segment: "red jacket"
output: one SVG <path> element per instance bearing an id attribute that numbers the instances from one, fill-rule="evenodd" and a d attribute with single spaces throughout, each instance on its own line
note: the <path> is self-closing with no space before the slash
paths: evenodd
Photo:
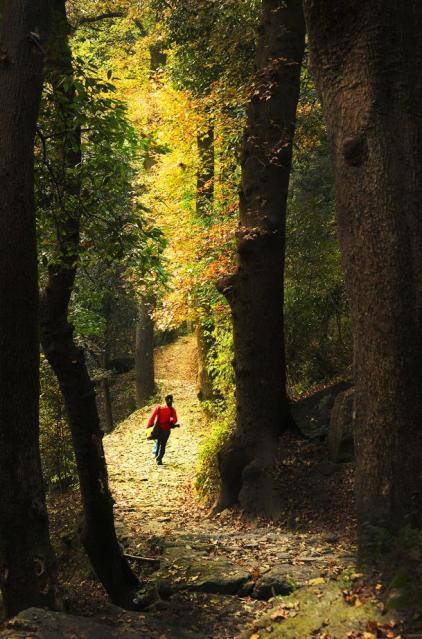
<path id="1" fill-rule="evenodd" d="M 152 427 L 155 423 L 157 421 L 159 425 L 160 429 L 167 431 L 171 429 L 171 426 L 177 423 L 177 415 L 175 409 L 172 407 L 170 408 L 166 405 L 163 406 L 157 405 L 151 414 L 147 424 L 147 428 Z"/>

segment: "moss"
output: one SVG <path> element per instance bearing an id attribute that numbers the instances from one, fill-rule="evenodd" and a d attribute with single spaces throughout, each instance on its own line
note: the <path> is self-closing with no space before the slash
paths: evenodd
<path id="1" fill-rule="evenodd" d="M 409 567 L 402 567 L 395 572 L 388 586 L 387 590 L 386 605 L 389 610 L 395 610 L 399 611 L 414 608 L 418 610 L 422 609 L 422 582 L 421 575 Z"/>
<path id="2" fill-rule="evenodd" d="M 375 605 L 370 602 L 365 602 L 362 606 L 358 607 L 347 604 L 343 599 L 341 585 L 336 581 L 332 581 L 317 587 L 307 587 L 286 597 L 275 598 L 273 611 L 267 616 L 260 620 L 256 632 L 260 639 L 306 639 L 312 636 L 318 636 L 318 631 L 332 637 L 341 637 L 353 630 L 365 630 L 368 620 L 381 621 L 381 614 Z M 284 619 L 271 618 L 279 606 L 287 605 L 298 614 Z M 245 637 L 250 637 L 250 632 Z"/>
<path id="3" fill-rule="evenodd" d="M 396 610 L 401 610 L 413 608 L 420 609 L 422 605 L 422 575 L 420 567 L 422 556 L 422 531 L 409 525 L 395 532 L 376 526 L 367 527 L 365 531 L 362 557 L 368 566 L 376 567 L 377 571 L 382 575 L 382 580 L 387 584 L 386 597 L 386 602 L 387 609 Z"/>
<path id="4" fill-rule="evenodd" d="M 217 461 L 219 452 L 232 433 L 235 420 L 234 404 L 224 414 L 221 414 L 209 424 L 209 433 L 202 443 L 199 451 L 197 472 L 195 482 L 195 488 L 200 498 L 206 502 L 211 503 L 219 490 L 220 480 Z"/>

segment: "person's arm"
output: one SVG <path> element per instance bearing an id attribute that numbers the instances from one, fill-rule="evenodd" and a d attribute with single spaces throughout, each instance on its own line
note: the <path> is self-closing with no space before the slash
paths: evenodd
<path id="1" fill-rule="evenodd" d="M 172 424 L 177 424 L 177 414 L 175 409 L 173 408 L 172 407 L 172 411 L 171 420 Z"/>
<path id="2" fill-rule="evenodd" d="M 154 425 L 156 417 L 158 416 L 159 412 L 159 406 L 156 406 L 154 410 L 152 412 L 147 424 L 146 428 L 150 428 Z"/>

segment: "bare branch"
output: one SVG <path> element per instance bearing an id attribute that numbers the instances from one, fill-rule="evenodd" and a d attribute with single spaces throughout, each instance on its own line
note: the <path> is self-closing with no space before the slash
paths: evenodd
<path id="1" fill-rule="evenodd" d="M 79 19 L 75 28 L 76 28 L 82 25 L 95 23 L 107 19 L 122 18 L 126 17 L 126 13 L 122 11 L 116 11 L 112 12 L 107 12 L 100 14 L 96 16 L 90 16 L 82 17 Z"/>
<path id="2" fill-rule="evenodd" d="M 147 562 L 159 564 L 161 559 L 157 558 L 152 558 L 140 556 L 137 556 L 129 554 L 124 553 L 123 556 L 126 558 L 137 561 L 143 562 Z"/>

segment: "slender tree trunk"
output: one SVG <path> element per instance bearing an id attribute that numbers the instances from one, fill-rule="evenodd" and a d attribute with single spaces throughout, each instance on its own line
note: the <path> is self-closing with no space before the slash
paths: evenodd
<path id="1" fill-rule="evenodd" d="M 109 382 L 106 376 L 102 381 L 102 389 L 104 405 L 104 420 L 105 432 L 108 433 L 112 432 L 114 425 L 112 405 L 112 401 Z M 109 367 L 109 362 L 108 349 L 106 346 L 106 350 L 103 351 L 101 355 L 101 364 L 104 371 L 107 371 Z"/>
<path id="2" fill-rule="evenodd" d="M 202 126 L 197 136 L 198 162 L 196 197 L 196 216 L 205 224 L 210 223 L 213 211 L 215 187 L 215 157 L 214 126 L 209 122 Z M 201 316 L 210 317 L 210 308 L 203 305 L 195 330 L 197 346 L 198 362 L 197 387 L 198 397 L 202 402 L 212 399 L 212 383 L 207 368 L 207 357 L 211 344 L 211 338 L 205 336 L 204 327 L 201 322 Z"/>
<path id="3" fill-rule="evenodd" d="M 408 523 L 421 522 L 422 333 L 422 78 L 420 72 L 422 61 L 422 4 L 416 0 L 398 3 L 393 0 L 374 0 L 368 3 L 327 0 L 306 0 L 305 4 L 315 73 L 322 99 L 333 153 L 336 183 L 338 227 L 353 322 L 356 395 L 356 482 L 358 514 L 362 533 L 366 523 L 396 528 Z"/>
<path id="4" fill-rule="evenodd" d="M 209 337 L 205 334 L 203 326 L 199 323 L 195 329 L 197 346 L 198 360 L 197 391 L 197 396 L 200 401 L 210 401 L 213 397 L 213 390 L 212 381 L 207 366 L 207 360 L 211 345 Z"/>
<path id="5" fill-rule="evenodd" d="M 164 50 L 166 47 L 166 43 L 157 42 L 157 43 L 150 45 L 149 49 L 150 55 L 150 69 L 153 75 L 155 74 L 166 66 L 167 60 L 167 55 Z"/>
<path id="6" fill-rule="evenodd" d="M 250 105 L 242 152 L 242 181 L 240 197 L 240 227 L 238 231 L 238 266 L 235 275 L 220 283 L 219 289 L 225 294 L 231 306 L 234 333 L 237 419 L 236 434 L 220 456 L 221 492 L 216 508 L 221 509 L 238 501 L 250 513 L 262 512 L 272 514 L 277 510 L 277 500 L 273 492 L 270 470 L 277 447 L 278 437 L 290 423 L 285 387 L 285 360 L 283 326 L 283 300 L 286 203 L 291 165 L 292 146 L 300 84 L 300 75 L 305 33 L 301 0 L 263 0 L 263 20 L 257 54 L 258 73 Z"/>
<path id="7" fill-rule="evenodd" d="M 135 367 L 136 389 L 137 402 L 139 407 L 144 406 L 146 401 L 154 393 L 155 389 L 154 360 L 154 322 L 151 314 L 153 303 L 142 300 L 139 305 L 139 315 L 136 330 L 135 359 Z"/>
<path id="8" fill-rule="evenodd" d="M 214 197 L 214 181 L 215 177 L 214 160 L 214 129 L 211 124 L 197 134 L 198 160 L 196 213 L 198 217 L 206 220 L 212 212 L 213 201 Z"/>
<path id="9" fill-rule="evenodd" d="M 102 304 L 102 309 L 105 322 L 104 349 L 101 355 L 101 366 L 105 372 L 109 369 L 109 358 L 111 339 L 111 325 L 113 302 L 111 294 L 106 292 L 103 297 Z M 109 380 L 106 375 L 102 381 L 102 391 L 104 407 L 104 420 L 105 432 L 109 433 L 112 432 L 114 426 L 112 406 L 112 401 Z"/>
<path id="10" fill-rule="evenodd" d="M 61 261 L 49 265 L 47 285 L 42 297 L 41 332 L 42 345 L 47 358 L 57 377 L 64 399 L 72 436 L 78 470 L 84 513 L 82 541 L 95 571 L 114 603 L 127 608 L 134 608 L 134 588 L 139 584 L 121 552 L 114 528 L 113 500 L 110 494 L 94 387 L 88 373 L 83 350 L 75 345 L 72 326 L 68 321 L 68 309 L 75 278 L 78 259 L 80 222 L 78 213 L 72 207 L 72 203 L 79 194 L 79 184 L 71 177 L 72 171 L 80 162 L 80 143 L 78 126 L 74 124 L 72 107 L 73 92 L 59 80 L 64 76 L 73 77 L 71 54 L 67 40 L 68 28 L 64 0 L 54 0 L 54 31 L 56 35 L 50 48 L 50 73 L 60 109 L 64 121 L 60 130 L 66 130 L 62 142 L 63 165 L 64 169 L 62 177 L 63 203 L 70 196 L 70 210 L 61 210 L 61 218 L 57 223 L 57 240 Z"/>
<path id="11" fill-rule="evenodd" d="M 35 218 L 33 195 L 33 159 L 34 137 L 42 85 L 43 53 L 48 30 L 49 14 L 48 3 L 43 1 L 4 0 L 1 4 L 0 30 L 0 307 L 0 585 L 7 617 L 31 606 L 54 607 L 56 603 L 56 580 L 54 559 L 50 544 L 38 441 L 39 355 L 38 320 L 38 293 Z"/>

